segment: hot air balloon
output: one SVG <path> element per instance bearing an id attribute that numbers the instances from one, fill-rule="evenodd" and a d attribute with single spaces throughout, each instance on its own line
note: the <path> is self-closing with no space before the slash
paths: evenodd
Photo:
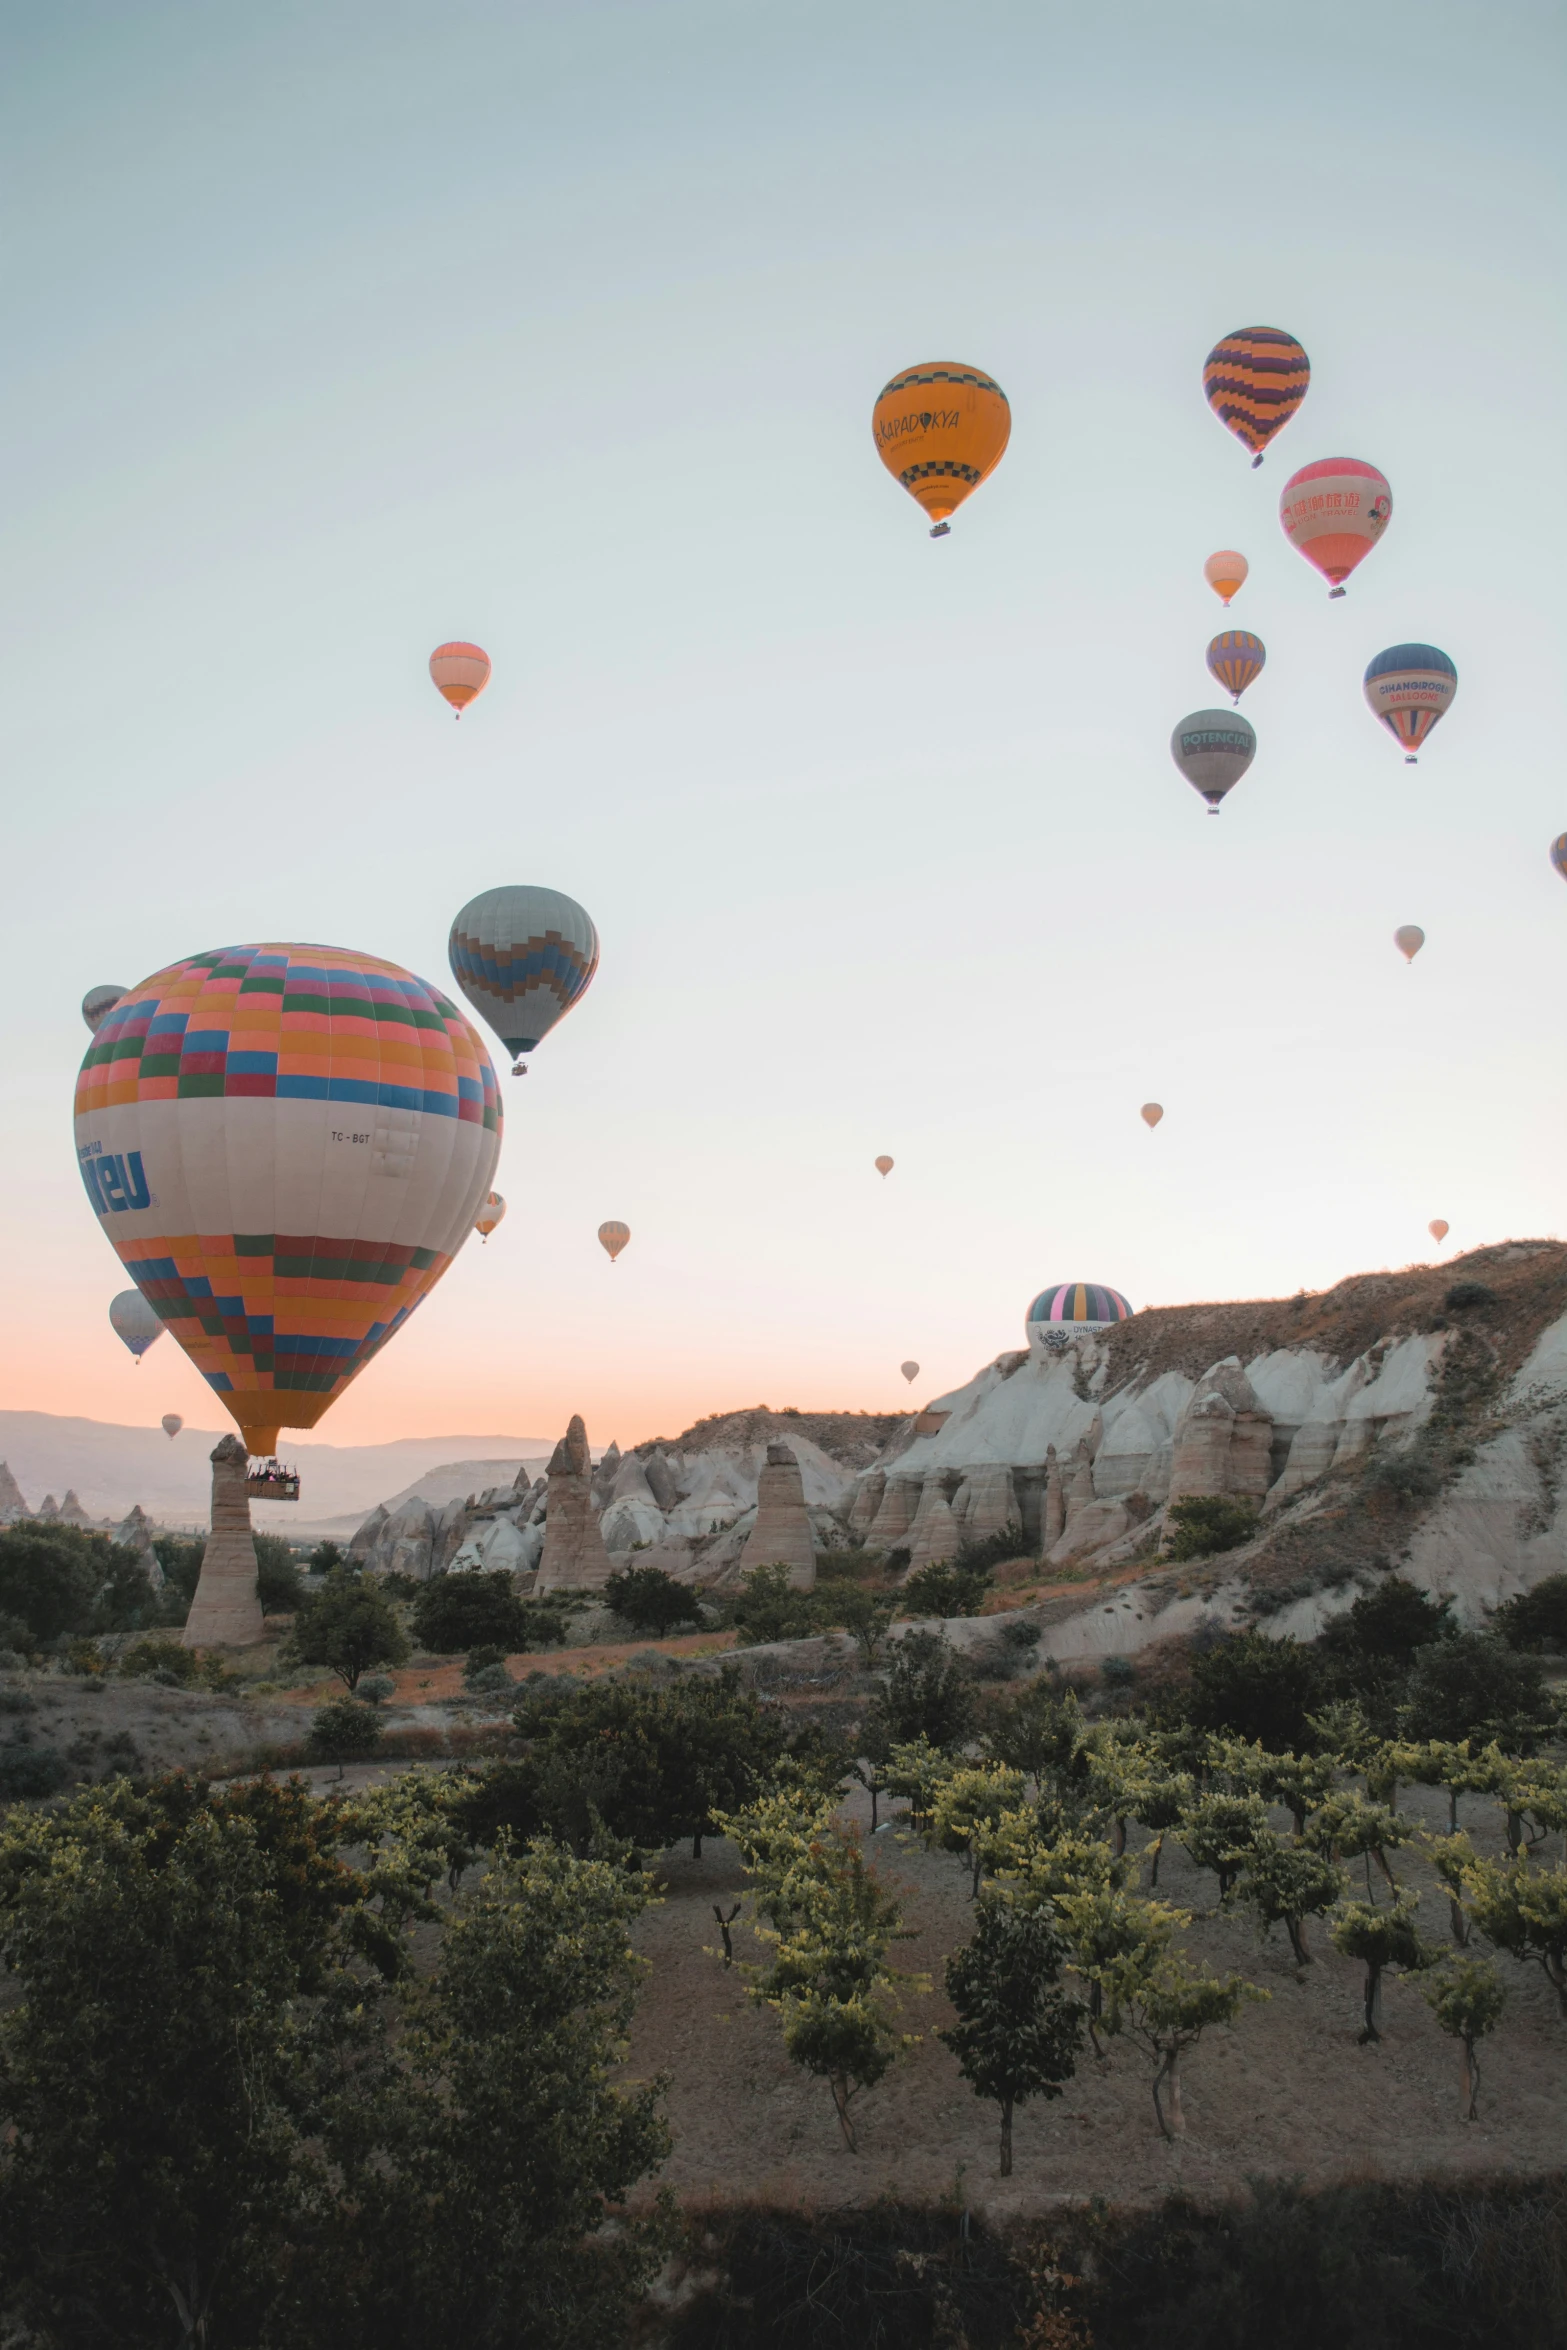
<path id="1" fill-rule="evenodd" d="M 484 690 L 491 676 L 491 663 L 486 653 L 478 645 L 454 639 L 437 647 L 430 657 L 429 668 L 432 680 L 459 720 L 465 707 Z"/>
<path id="2" fill-rule="evenodd" d="M 1431 645 L 1405 644 L 1385 649 L 1366 667 L 1363 688 L 1368 707 L 1406 751 L 1406 763 L 1416 763 L 1417 752 L 1456 696 L 1457 670 L 1450 657 Z"/>
<path id="3" fill-rule="evenodd" d="M 1567 879 L 1567 832 L 1554 839 L 1549 853 L 1552 864 L 1562 878 Z"/>
<path id="4" fill-rule="evenodd" d="M 1280 522 L 1291 543 L 1331 582 L 1330 600 L 1345 595 L 1344 581 L 1382 537 L 1392 513 L 1391 490 L 1386 478 L 1373 466 L 1354 458 L 1329 458 L 1303 467 L 1286 482 L 1280 498 Z"/>
<path id="5" fill-rule="evenodd" d="M 1025 1335 L 1032 1341 L 1037 1337 L 1048 1344 L 1052 1340 L 1061 1341 L 1084 1332 L 1101 1330 L 1131 1318 L 1133 1311 L 1125 1296 L 1104 1285 L 1074 1282 L 1049 1286 L 1032 1301 L 1025 1319 Z"/>
<path id="6" fill-rule="evenodd" d="M 613 1263 L 629 1241 L 630 1231 L 628 1226 L 618 1220 L 608 1220 L 598 1228 L 598 1240 Z"/>
<path id="7" fill-rule="evenodd" d="M 875 1158 L 874 1165 L 884 1180 L 893 1168 L 894 1160 L 890 1156 L 883 1154 Z"/>
<path id="8" fill-rule="evenodd" d="M 1154 1129 L 1162 1119 L 1164 1112 L 1162 1105 L 1156 1102 L 1150 1102 L 1142 1105 L 1139 1115 L 1151 1131 Z"/>
<path id="9" fill-rule="evenodd" d="M 1237 705 L 1241 695 L 1262 671 L 1266 660 L 1265 646 L 1255 635 L 1242 631 L 1226 631 L 1215 637 L 1207 648 L 1206 663 L 1211 675 L 1231 692 L 1233 700 Z"/>
<path id="10" fill-rule="evenodd" d="M 118 986 L 106 984 L 91 988 L 82 1000 L 81 1013 L 89 1032 L 95 1035 L 114 1006 L 122 1000 L 126 991 Z"/>
<path id="11" fill-rule="evenodd" d="M 162 1416 L 161 1427 L 168 1438 L 172 1441 L 181 1431 L 184 1425 L 182 1415 L 169 1413 Z"/>
<path id="12" fill-rule="evenodd" d="M 900 1366 L 901 1373 L 910 1384 L 918 1376 L 920 1367 L 917 1362 L 911 1360 L 903 1362 Z"/>
<path id="13" fill-rule="evenodd" d="M 1205 710 L 1191 713 L 1177 725 L 1171 736 L 1171 755 L 1185 777 L 1208 803 L 1209 814 L 1217 816 L 1223 797 L 1246 772 L 1256 753 L 1256 736 L 1249 723 L 1231 711 Z"/>
<path id="14" fill-rule="evenodd" d="M 1289 334 L 1271 327 L 1252 327 L 1225 336 L 1208 355 L 1203 372 L 1204 392 L 1215 415 L 1253 452 L 1253 467 L 1260 466 L 1267 445 L 1299 409 L 1309 387 L 1310 363 L 1304 348 Z"/>
<path id="15" fill-rule="evenodd" d="M 449 961 L 460 991 L 513 1056 L 513 1075 L 525 1074 L 520 1055 L 531 1051 L 584 993 L 597 970 L 600 948 L 596 928 L 584 909 L 564 893 L 527 884 L 492 888 L 469 902 L 456 916 L 449 939 Z"/>
<path id="16" fill-rule="evenodd" d="M 1407 962 L 1411 963 L 1425 943 L 1425 932 L 1417 925 L 1402 925 L 1394 931 L 1394 942 Z"/>
<path id="17" fill-rule="evenodd" d="M 905 369 L 885 385 L 873 408 L 873 434 L 878 456 L 930 518 L 933 538 L 949 534 L 949 517 L 992 471 L 1007 448 L 1011 421 L 1006 395 L 984 372 L 957 362 L 941 361 Z"/>
<path id="18" fill-rule="evenodd" d="M 1203 566 L 1205 580 L 1221 598 L 1227 608 L 1249 575 L 1249 564 L 1244 555 L 1234 550 L 1220 550 L 1209 556 Z"/>
<path id="19" fill-rule="evenodd" d="M 488 1237 L 500 1224 L 507 1212 L 505 1199 L 498 1192 L 490 1191 L 482 1204 L 475 1220 L 475 1228 L 481 1236 L 481 1245 L 487 1242 Z"/>
<path id="20" fill-rule="evenodd" d="M 109 1305 L 109 1318 L 112 1329 L 136 1359 L 138 1366 L 143 1355 L 163 1334 L 164 1322 L 139 1289 L 130 1289 L 116 1295 Z"/>
<path id="21" fill-rule="evenodd" d="M 1449 1223 L 1444 1219 L 1438 1218 L 1432 1220 L 1428 1225 L 1428 1231 L 1431 1236 L 1439 1245 L 1445 1240 L 1450 1228 Z"/>
<path id="22" fill-rule="evenodd" d="M 180 959 L 128 992 L 88 1049 L 76 1087 L 75 1138 L 87 1196 L 128 1273 L 225 1404 L 253 1455 L 274 1454 L 280 1426 L 312 1428 L 439 1280 L 467 1236 L 493 1177 L 503 1127 L 498 1085 L 484 1047 L 453 1003 L 395 962 L 315 944 L 233 946 Z"/>

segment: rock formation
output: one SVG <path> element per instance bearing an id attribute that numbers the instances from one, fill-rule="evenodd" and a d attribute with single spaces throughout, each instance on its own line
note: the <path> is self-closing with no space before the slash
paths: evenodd
<path id="1" fill-rule="evenodd" d="M 118 1545 L 133 1551 L 152 1588 L 156 1591 L 163 1588 L 166 1578 L 154 1546 L 156 1531 L 154 1524 L 138 1502 L 116 1530 L 113 1539 Z"/>
<path id="2" fill-rule="evenodd" d="M 554 1589 L 590 1589 L 602 1587 L 613 1570 L 602 1536 L 592 1497 L 592 1463 L 583 1419 L 576 1414 L 550 1460 L 543 1549 L 535 1589 L 541 1594 Z"/>
<path id="3" fill-rule="evenodd" d="M 962 1541 L 979 1541 L 1001 1534 L 1010 1526 L 1021 1526 L 1021 1513 L 1010 1469 L 1003 1463 L 981 1463 L 968 1473 L 953 1499 L 952 1510 Z"/>
<path id="4" fill-rule="evenodd" d="M 887 1482 L 886 1473 L 878 1469 L 869 1472 L 860 1480 L 848 1513 L 848 1531 L 855 1539 L 866 1540 L 879 1510 Z"/>
<path id="5" fill-rule="evenodd" d="M 93 1522 L 84 1509 L 74 1489 L 68 1488 L 58 1511 L 59 1521 L 63 1524 L 86 1530 L 91 1529 Z"/>
<path id="6" fill-rule="evenodd" d="M 1262 1500 L 1272 1482 L 1273 1420 L 1263 1408 L 1237 1357 L 1215 1364 L 1203 1375 L 1174 1432 L 1168 1498 L 1170 1502 L 1192 1497 L 1229 1496 Z"/>
<path id="7" fill-rule="evenodd" d="M 42 1501 L 36 1514 L 40 1521 L 52 1523 L 58 1521 L 60 1506 L 53 1493 L 47 1493 Z"/>
<path id="8" fill-rule="evenodd" d="M 194 1599 L 181 1637 L 184 1647 L 255 1644 L 263 1637 L 263 1617 L 257 1589 L 257 1560 L 252 1536 L 247 1488 L 247 1454 L 243 1443 L 232 1434 L 223 1437 L 210 1456 L 213 1468 L 211 1522 Z"/>
<path id="9" fill-rule="evenodd" d="M 795 1453 L 787 1444 L 768 1443 L 765 1463 L 759 1473 L 756 1518 L 739 1563 L 742 1575 L 759 1566 L 781 1564 L 788 1568 L 790 1589 L 810 1591 L 816 1583 L 815 1534 L 806 1508 L 801 1472 Z"/>
<path id="10" fill-rule="evenodd" d="M 1065 1524 L 1065 1496 L 1056 1447 L 1052 1444 L 1046 1448 L 1046 1482 L 1043 1515 L 1042 1553 L 1047 1557 L 1061 1538 Z"/>
<path id="11" fill-rule="evenodd" d="M 20 1488 L 7 1462 L 0 1461 L 0 1524 L 14 1524 L 31 1515 Z"/>
<path id="12" fill-rule="evenodd" d="M 959 1547 L 959 1534 L 940 1477 L 931 1477 L 926 1481 L 915 1517 L 906 1537 L 910 1555 L 908 1572 L 912 1574 L 928 1566 L 940 1564 L 950 1560 Z"/>
<path id="13" fill-rule="evenodd" d="M 888 1475 L 881 1502 L 866 1537 L 868 1548 L 884 1551 L 904 1544 L 919 1508 L 921 1489 L 920 1480 Z"/>

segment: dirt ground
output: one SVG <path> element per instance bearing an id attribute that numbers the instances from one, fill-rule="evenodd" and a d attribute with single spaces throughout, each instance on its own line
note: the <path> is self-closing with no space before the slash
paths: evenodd
<path id="1" fill-rule="evenodd" d="M 1072 2197 L 1152 2200 L 1176 2185 L 1208 2197 L 1243 2187 L 1248 2174 L 1378 2177 L 1489 2169 L 1530 2173 L 1561 2165 L 1567 2113 L 1567 2027 L 1539 1970 L 1500 1960 L 1509 2000 L 1500 2028 L 1482 2051 L 1481 2120 L 1459 2118 L 1459 2057 L 1411 1981 L 1386 1980 L 1382 2046 L 1357 2047 L 1363 1969 L 1335 1955 L 1318 1921 L 1308 1935 L 1315 1962 L 1299 1982 L 1282 1929 L 1265 1945 L 1245 1918 L 1202 1916 L 1184 1939 L 1190 1952 L 1271 1992 L 1268 2004 L 1246 2008 L 1234 2028 L 1207 2035 L 1184 2067 L 1188 2137 L 1172 2147 L 1157 2134 L 1147 2063 L 1132 2046 L 1115 2044 L 1103 2065 L 1087 2050 L 1060 2100 L 1022 2107 L 1015 2123 L 1015 2176 L 997 2177 L 997 2109 L 974 2098 L 933 2028 L 952 2016 L 940 1986 L 944 1957 L 971 1932 L 967 1883 L 958 1858 L 930 1854 L 883 1828 L 873 1844 L 878 1870 L 899 1890 L 913 1934 L 896 1962 L 931 1982 L 907 1998 L 904 2024 L 920 2041 L 858 2105 L 859 2156 L 844 2149 L 825 2083 L 799 2075 L 784 2054 L 777 2020 L 722 1963 L 712 1905 L 738 1899 L 745 1876 L 731 1845 L 714 1840 L 698 1864 L 685 1852 L 664 1856 L 665 1899 L 639 1923 L 638 1945 L 651 1964 L 632 2035 L 630 2073 L 667 2073 L 675 2147 L 663 2176 L 681 2198 L 859 2204 L 884 2196 L 958 2200 L 999 2217 Z M 1217 1883 L 1167 1843 L 1158 1892 L 1180 1906 L 1212 1911 Z M 1393 1859 L 1398 1878 L 1423 1890 L 1419 1926 L 1428 1942 L 1448 1942 L 1446 1899 L 1423 1863 L 1405 1853 Z M 1496 1807 L 1467 1798 L 1462 1821 L 1482 1849 L 1501 1849 Z M 1400 1805 L 1437 1831 L 1445 1827 L 1445 1799 L 1416 1789 Z M 764 1947 L 737 1926 L 736 1957 L 761 1959 Z M 857 1792 L 845 1810 L 868 1830 L 868 1800 Z"/>

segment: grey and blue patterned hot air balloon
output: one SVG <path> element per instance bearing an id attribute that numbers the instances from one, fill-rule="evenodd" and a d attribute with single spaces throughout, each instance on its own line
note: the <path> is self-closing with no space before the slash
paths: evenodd
<path id="1" fill-rule="evenodd" d="M 520 1056 L 532 1051 L 583 994 L 596 972 L 600 950 L 597 931 L 585 909 L 564 893 L 533 885 L 511 885 L 488 890 L 468 903 L 455 918 L 449 941 L 450 966 L 461 994 L 513 1055 L 513 1075 L 524 1074 Z"/>

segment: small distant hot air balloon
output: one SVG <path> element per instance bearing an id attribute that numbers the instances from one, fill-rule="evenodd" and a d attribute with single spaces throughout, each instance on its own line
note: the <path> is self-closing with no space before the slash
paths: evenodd
<path id="1" fill-rule="evenodd" d="M 598 1228 L 598 1240 L 613 1263 L 627 1244 L 631 1235 L 629 1228 L 625 1223 L 610 1219 Z"/>
<path id="2" fill-rule="evenodd" d="M 1210 815 L 1217 815 L 1223 798 L 1247 771 L 1256 753 L 1256 736 L 1248 721 L 1222 709 L 1193 712 L 1179 723 L 1171 735 L 1171 754 L 1180 771 L 1207 802 Z"/>
<path id="3" fill-rule="evenodd" d="M 1344 581 L 1379 541 L 1393 513 L 1390 484 L 1374 466 L 1355 458 L 1330 458 L 1305 466 L 1290 477 L 1280 496 L 1280 523 L 1291 543 L 1331 582 L 1330 600 L 1345 595 Z"/>
<path id="4" fill-rule="evenodd" d="M 180 1433 L 184 1425 L 182 1416 L 174 1413 L 163 1414 L 160 1424 L 166 1436 L 172 1440 Z"/>
<path id="5" fill-rule="evenodd" d="M 1237 705 L 1241 695 L 1262 671 L 1266 660 L 1265 648 L 1261 640 L 1251 633 L 1242 631 L 1226 631 L 1215 637 L 1207 648 L 1206 663 L 1211 675 L 1231 692 L 1233 700 Z"/>
<path id="6" fill-rule="evenodd" d="M 1428 1231 L 1431 1236 L 1439 1245 L 1445 1240 L 1450 1228 L 1449 1223 L 1444 1219 L 1438 1218 L 1430 1221 L 1428 1225 Z"/>
<path id="7" fill-rule="evenodd" d="M 884 1180 L 893 1168 L 894 1162 L 892 1157 L 885 1154 L 877 1156 L 874 1162 L 875 1167 Z"/>
<path id="8" fill-rule="evenodd" d="M 1210 353 L 1203 367 L 1204 392 L 1215 415 L 1253 452 L 1253 467 L 1260 466 L 1267 445 L 1299 409 L 1309 387 L 1310 363 L 1302 344 L 1280 329 L 1255 326 L 1226 335 Z"/>
<path id="9" fill-rule="evenodd" d="M 1394 931 L 1394 942 L 1409 964 L 1425 944 L 1425 933 L 1418 925 L 1402 925 Z"/>
<path id="10" fill-rule="evenodd" d="M 505 1199 L 498 1192 L 490 1191 L 479 1210 L 474 1228 L 480 1233 L 482 1246 L 505 1217 L 507 1211 Z"/>
<path id="11" fill-rule="evenodd" d="M 1234 550 L 1221 550 L 1209 556 L 1203 566 L 1205 580 L 1221 598 L 1227 608 L 1249 575 L 1249 565 L 1244 555 Z"/>
<path id="12" fill-rule="evenodd" d="M 449 943 L 449 963 L 460 991 L 513 1056 L 513 1075 L 525 1074 L 520 1055 L 531 1051 L 586 991 L 597 968 L 600 950 L 597 930 L 583 907 L 562 892 L 530 885 L 508 885 L 486 891 L 463 907 L 453 922 Z"/>
<path id="13" fill-rule="evenodd" d="M 1416 754 L 1456 696 L 1457 671 L 1449 656 L 1429 644 L 1405 644 L 1386 649 L 1372 660 L 1364 674 L 1363 689 L 1367 705 L 1405 750 L 1407 763 L 1416 763 Z"/>
<path id="14" fill-rule="evenodd" d="M 1567 879 L 1567 832 L 1554 839 L 1549 853 L 1552 864 L 1562 878 Z"/>
<path id="15" fill-rule="evenodd" d="M 163 1335 L 163 1320 L 138 1289 L 131 1289 L 115 1295 L 109 1306 L 109 1319 L 113 1330 L 136 1359 L 138 1366 L 143 1355 Z"/>
<path id="16" fill-rule="evenodd" d="M 910 1384 L 918 1376 L 920 1367 L 917 1362 L 910 1360 L 903 1362 L 900 1366 L 901 1373 Z"/>
<path id="17" fill-rule="evenodd" d="M 454 639 L 437 647 L 430 657 L 429 668 L 432 680 L 459 720 L 463 709 L 481 694 L 491 677 L 491 663 L 487 654 L 478 645 Z"/>
<path id="18" fill-rule="evenodd" d="M 1162 1105 L 1156 1102 L 1147 1102 L 1140 1108 L 1140 1117 L 1152 1131 L 1162 1119 L 1164 1112 Z"/>
<path id="19" fill-rule="evenodd" d="M 122 987 L 106 984 L 91 988 L 82 1000 L 81 1013 L 89 1032 L 95 1035 L 115 1006 L 122 1001 L 127 991 Z"/>
<path id="20" fill-rule="evenodd" d="M 908 368 L 887 382 L 873 408 L 873 436 L 879 458 L 930 518 L 932 538 L 949 534 L 951 515 L 995 468 L 1008 443 L 1012 418 L 1006 396 L 986 373 L 963 363 L 939 361 Z"/>

